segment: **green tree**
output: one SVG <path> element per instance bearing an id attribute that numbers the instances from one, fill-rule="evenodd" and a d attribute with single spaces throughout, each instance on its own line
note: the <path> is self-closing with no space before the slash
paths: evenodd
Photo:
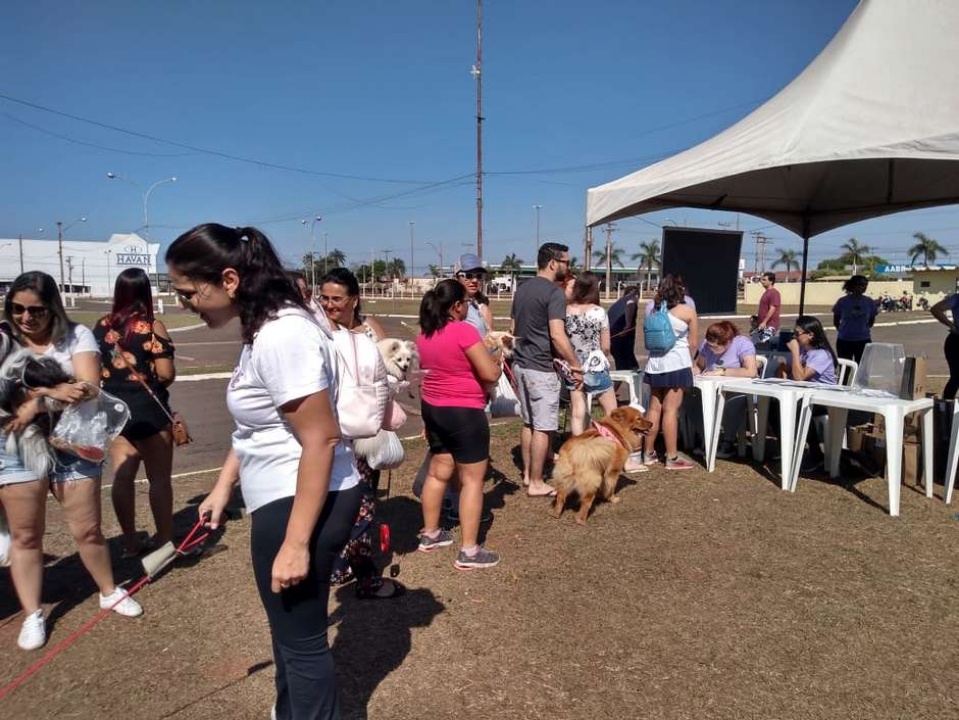
<path id="1" fill-rule="evenodd" d="M 520 271 L 523 260 L 516 255 L 516 253 L 511 253 L 503 259 L 500 268 L 501 272 L 506 273 L 517 273 Z"/>
<path id="2" fill-rule="evenodd" d="M 927 268 L 931 263 L 934 263 L 940 253 L 945 255 L 949 254 L 945 247 L 941 245 L 938 241 L 928 236 L 921 232 L 917 232 L 912 237 L 918 242 L 908 250 L 911 259 L 909 265 L 914 265 L 917 259 L 922 255 L 924 264 Z"/>
<path id="3" fill-rule="evenodd" d="M 610 261 L 610 267 L 614 266 L 625 267 L 622 257 L 623 250 L 616 245 L 616 243 L 610 243 L 609 247 Z M 594 258 L 601 262 L 601 267 L 606 268 L 606 248 L 594 251 Z"/>
<path id="4" fill-rule="evenodd" d="M 430 264 L 427 269 L 430 276 L 435 279 L 439 278 L 442 274 L 441 270 L 438 265 Z"/>
<path id="5" fill-rule="evenodd" d="M 646 271 L 646 287 L 647 292 L 651 286 L 651 274 L 654 267 L 659 267 L 661 262 L 661 254 L 660 243 L 656 238 L 648 242 L 644 242 L 640 244 L 640 252 L 630 256 L 632 260 L 638 260 L 640 267 L 645 267 Z"/>
<path id="6" fill-rule="evenodd" d="M 853 267 L 853 274 L 857 274 L 858 267 L 863 264 L 864 258 L 873 250 L 870 246 L 862 244 L 854 237 L 848 240 L 839 247 L 846 251 L 840 258 L 849 261 Z"/>
<path id="7" fill-rule="evenodd" d="M 772 267 L 776 268 L 780 266 L 785 266 L 787 275 L 787 283 L 788 281 L 788 275 L 793 267 L 800 269 L 800 263 L 797 251 L 793 250 L 785 250 L 777 247 L 776 251 L 781 255 L 772 263 Z"/>
<path id="8" fill-rule="evenodd" d="M 406 272 L 405 262 L 400 258 L 392 258 L 387 266 L 387 273 L 390 279 L 395 278 L 405 278 Z"/>

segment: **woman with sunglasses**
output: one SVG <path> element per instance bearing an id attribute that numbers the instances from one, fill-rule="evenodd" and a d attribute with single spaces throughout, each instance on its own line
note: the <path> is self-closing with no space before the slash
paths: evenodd
<path id="1" fill-rule="evenodd" d="M 355 461 L 360 477 L 361 498 L 359 511 L 353 525 L 348 542 L 334 564 L 331 579 L 333 585 L 343 585 L 355 579 L 355 592 L 358 599 L 392 599 L 402 595 L 406 588 L 398 581 L 382 577 L 373 560 L 375 510 L 375 500 L 380 478 L 380 471 L 371 468 L 364 457 L 356 456 Z M 384 337 L 382 327 L 371 317 L 360 314 L 360 286 L 355 274 L 345 268 L 333 268 L 321 279 L 320 304 L 334 330 L 343 330 L 366 335 L 376 342 Z"/>
<path id="2" fill-rule="evenodd" d="M 43 571 L 43 542 L 47 491 L 51 492 L 61 505 L 71 534 L 77 545 L 80 558 L 98 587 L 100 607 L 131 618 L 142 615 L 142 607 L 115 585 L 108 548 L 101 530 L 101 466 L 58 451 L 54 470 L 49 477 L 39 477 L 24 468 L 17 458 L 4 458 L 0 475 L 0 500 L 6 511 L 12 537 L 11 575 L 25 615 L 17 644 L 24 650 L 38 649 L 46 643 L 45 621 L 40 603 Z M 45 272 L 26 272 L 15 279 L 5 300 L 4 316 L 17 343 L 38 355 L 54 358 L 75 381 L 35 391 L 36 395 L 46 395 L 69 405 L 96 395 L 100 377 L 99 349 L 92 333 L 86 327 L 70 321 L 63 306 L 56 282 Z M 40 413 L 39 397 L 35 397 L 21 406 L 16 417 L 0 433 L 0 449 L 5 445 L 5 432 L 19 432 Z"/>
<path id="3" fill-rule="evenodd" d="M 819 320 L 812 316 L 800 316 L 796 319 L 793 337 L 788 341 L 786 346 L 790 356 L 790 363 L 778 366 L 777 371 L 778 377 L 829 385 L 835 385 L 837 381 L 837 357 L 825 334 L 824 328 Z M 807 439 L 809 447 L 801 467 L 803 472 L 810 472 L 821 467 L 823 458 L 818 431 L 815 423 L 810 423 Z M 825 414 L 826 410 L 820 406 L 814 406 L 813 415 Z M 778 419 L 772 416 L 771 427 L 779 427 Z"/>
<path id="4" fill-rule="evenodd" d="M 486 271 L 476 255 L 468 253 L 460 256 L 458 264 L 460 269 L 456 272 L 455 277 L 464 287 L 467 293 L 467 316 L 465 321 L 477 328 L 480 336 L 485 338 L 493 329 L 493 319 L 488 299 L 483 292 L 486 276 Z"/>
<path id="5" fill-rule="evenodd" d="M 130 420 L 109 449 L 114 475 L 111 496 L 114 509 L 123 533 L 124 557 L 133 557 L 172 540 L 173 522 L 173 493 L 171 480 L 173 449 L 168 388 L 175 379 L 174 348 L 170 335 L 162 322 L 155 317 L 149 276 L 141 268 L 128 268 L 118 275 L 115 282 L 112 312 L 98 320 L 93 330 L 102 357 L 101 387 L 127 404 L 131 413 Z M 137 534 L 135 515 L 135 480 L 142 461 L 149 484 L 149 502 L 157 536 L 151 541 L 143 544 Z"/>
<path id="6" fill-rule="evenodd" d="M 251 557 L 256 586 L 269 621 L 274 651 L 277 718 L 339 718 L 335 671 L 327 637 L 329 589 L 333 562 L 346 543 L 360 503 L 359 477 L 353 462 L 352 444 L 340 438 L 334 406 L 336 379 L 330 342 L 283 268 L 269 239 L 255 228 L 204 224 L 187 231 L 173 242 L 165 255 L 174 292 L 213 329 L 240 319 L 242 348 L 227 391 L 227 403 L 236 425 L 231 448 L 214 488 L 199 506 L 199 514 L 213 528 L 217 527 L 238 481 L 251 519 Z"/>
<path id="7" fill-rule="evenodd" d="M 707 328 L 704 340 L 699 349 L 693 369 L 694 373 L 706 376 L 722 376 L 756 378 L 758 373 L 755 347 L 752 341 L 740 332 L 738 327 L 728 320 L 714 322 Z M 733 445 L 736 437 L 745 428 L 746 420 L 745 408 L 746 404 L 745 396 L 737 395 L 727 400 L 721 424 L 721 440 L 717 452 L 717 457 L 728 458 L 734 455 Z M 692 417 L 701 417 L 701 408 L 699 413 L 692 413 Z"/>

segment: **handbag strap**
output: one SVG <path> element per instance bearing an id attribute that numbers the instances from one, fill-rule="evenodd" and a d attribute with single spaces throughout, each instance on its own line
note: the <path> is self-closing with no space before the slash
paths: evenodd
<path id="1" fill-rule="evenodd" d="M 116 351 L 116 354 L 133 376 L 144 388 L 161 410 L 172 423 L 176 422 L 174 417 L 157 397 L 152 389 L 143 379 L 141 374 L 129 364 L 124 355 L 124 351 L 118 340 L 113 343 Z"/>

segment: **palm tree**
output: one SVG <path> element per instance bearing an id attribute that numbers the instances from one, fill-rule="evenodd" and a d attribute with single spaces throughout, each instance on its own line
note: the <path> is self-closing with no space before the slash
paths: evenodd
<path id="1" fill-rule="evenodd" d="M 511 253 L 505 257 L 499 269 L 504 273 L 515 273 L 520 271 L 523 260 L 516 255 L 516 253 Z"/>
<path id="2" fill-rule="evenodd" d="M 609 247 L 610 253 L 610 266 L 616 265 L 620 267 L 625 267 L 622 257 L 623 250 L 616 245 L 616 243 L 610 243 Z M 605 268 L 606 262 L 606 249 L 601 249 L 594 251 L 594 258 L 602 261 L 602 264 Z"/>
<path id="3" fill-rule="evenodd" d="M 326 258 L 328 264 L 330 268 L 337 267 L 345 267 L 346 263 L 346 256 L 344 252 L 339 249 L 334 249 Z"/>
<path id="4" fill-rule="evenodd" d="M 651 273 L 654 266 L 659 266 L 661 261 L 660 252 L 660 245 L 658 240 L 654 239 L 649 242 L 644 242 L 640 244 L 640 252 L 630 256 L 632 260 L 638 260 L 640 267 L 646 266 L 646 290 L 648 291 L 651 286 Z"/>
<path id="5" fill-rule="evenodd" d="M 427 270 L 431 277 L 435 279 L 439 278 L 442 275 L 441 270 L 438 266 L 434 264 L 430 264 Z"/>
<path id="6" fill-rule="evenodd" d="M 864 259 L 872 252 L 872 248 L 868 245 L 860 244 L 858 240 L 853 237 L 841 245 L 840 248 L 846 251 L 844 257 L 851 259 L 853 267 L 853 275 L 857 274 L 858 265 L 863 264 Z"/>
<path id="7" fill-rule="evenodd" d="M 576 274 L 583 270 L 583 269 L 579 262 L 577 257 L 571 256 L 569 263 L 567 268 L 570 273 Z"/>
<path id="8" fill-rule="evenodd" d="M 908 250 L 911 258 L 910 265 L 914 265 L 918 257 L 922 255 L 926 268 L 931 263 L 935 262 L 936 258 L 941 253 L 948 256 L 949 252 L 936 240 L 927 236 L 921 232 L 917 232 L 912 236 L 918 242 Z"/>
<path id="9" fill-rule="evenodd" d="M 392 258 L 386 268 L 387 273 L 390 278 L 405 278 L 406 272 L 405 262 L 400 258 Z"/>
<path id="10" fill-rule="evenodd" d="M 798 253 L 794 250 L 785 250 L 778 247 L 776 251 L 780 253 L 779 257 L 772 263 L 772 267 L 775 268 L 781 265 L 785 265 L 787 276 L 787 280 L 792 267 L 799 269 L 800 263 L 797 257 Z"/>

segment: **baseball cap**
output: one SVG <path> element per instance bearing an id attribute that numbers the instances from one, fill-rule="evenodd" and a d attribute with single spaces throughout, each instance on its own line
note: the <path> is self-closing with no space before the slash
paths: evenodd
<path id="1" fill-rule="evenodd" d="M 471 253 L 467 253 L 460 256 L 457 266 L 457 271 L 483 270 L 485 272 L 485 268 L 476 255 Z"/>

